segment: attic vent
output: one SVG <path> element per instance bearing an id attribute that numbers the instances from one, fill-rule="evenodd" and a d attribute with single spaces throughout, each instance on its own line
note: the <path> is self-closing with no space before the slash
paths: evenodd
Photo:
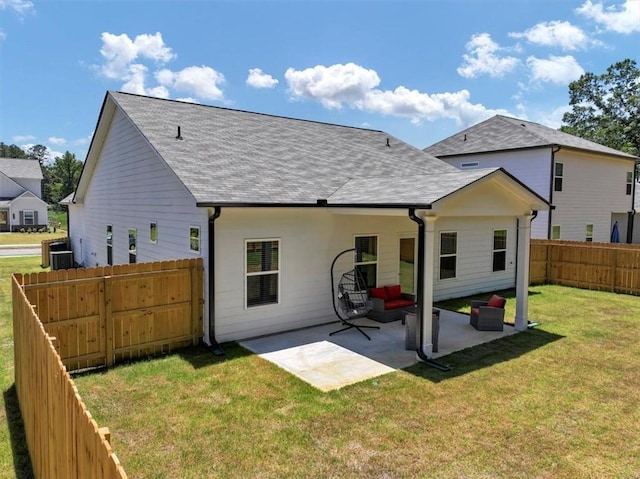
<path id="1" fill-rule="evenodd" d="M 183 137 L 181 135 L 181 127 L 179 126 L 177 126 L 177 136 L 175 138 L 178 140 L 183 140 Z"/>
<path id="2" fill-rule="evenodd" d="M 389 147 L 390 147 L 390 141 L 388 137 L 386 140 L 386 146 Z"/>

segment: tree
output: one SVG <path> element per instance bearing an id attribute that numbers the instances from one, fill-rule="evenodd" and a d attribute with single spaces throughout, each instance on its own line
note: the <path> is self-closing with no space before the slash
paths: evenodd
<path id="1" fill-rule="evenodd" d="M 586 73 L 569 85 L 571 111 L 564 113 L 562 131 L 587 139 L 636 156 L 640 155 L 640 72 L 634 60 L 626 59 L 608 67 L 606 73 L 598 75 Z"/>
<path id="2" fill-rule="evenodd" d="M 3 142 L 0 142 L 0 157 L 5 158 L 26 158 L 26 153 L 18 146 L 14 144 L 8 145 Z"/>
<path id="3" fill-rule="evenodd" d="M 50 174 L 51 184 L 51 203 L 56 206 L 58 202 L 74 191 L 77 185 L 83 165 L 81 161 L 77 160 L 75 154 L 66 151 L 62 157 L 56 157 L 52 166 L 48 168 Z"/>
<path id="4" fill-rule="evenodd" d="M 51 177 L 48 166 L 45 163 L 46 156 L 48 151 L 46 146 L 39 144 L 37 144 L 30 147 L 27 151 L 27 158 L 32 159 L 37 159 L 40 164 L 43 176 L 41 191 L 42 200 L 48 203 L 52 202 L 51 193 Z"/>

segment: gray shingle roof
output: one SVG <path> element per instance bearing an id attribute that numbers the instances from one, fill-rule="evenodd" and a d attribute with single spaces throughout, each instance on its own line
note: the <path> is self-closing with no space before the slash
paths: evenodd
<path id="1" fill-rule="evenodd" d="M 391 205 L 398 204 L 429 205 L 442 198 L 500 169 L 498 168 L 480 169 L 433 174 L 416 175 L 399 178 L 364 178 L 352 179 L 332 195 L 329 199 L 330 203 L 337 204 L 364 204 L 379 203 Z"/>
<path id="2" fill-rule="evenodd" d="M 539 124 L 505 116 L 497 115 L 491 118 L 453 135 L 424 149 L 424 151 L 438 157 L 530 148 L 553 146 L 562 146 L 597 153 L 632 159 L 637 157 L 619 151 Z"/>
<path id="3" fill-rule="evenodd" d="M 0 158 L 0 172 L 1 172 L 10 178 L 31 179 L 37 179 L 42 180 L 43 178 L 42 172 L 38 160 L 30 159 Z"/>
<path id="4" fill-rule="evenodd" d="M 452 181 L 459 173 L 457 169 L 384 132 L 288 118 L 122 93 L 109 94 L 201 204 L 258 203 L 307 204 L 328 198 L 352 178 L 394 178 L 399 184 L 416 175 L 435 181 L 438 175 L 446 173 L 446 181 Z M 176 139 L 178 125 L 181 129 L 182 140 Z M 394 180 L 384 180 L 394 185 Z"/>

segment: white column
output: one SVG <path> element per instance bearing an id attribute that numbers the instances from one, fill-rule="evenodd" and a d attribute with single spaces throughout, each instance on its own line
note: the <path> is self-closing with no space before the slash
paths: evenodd
<path id="1" fill-rule="evenodd" d="M 432 331 L 433 285 L 433 281 L 435 265 L 435 223 L 438 217 L 432 216 L 422 216 L 421 219 L 425 222 L 424 249 L 425 256 L 424 260 L 423 283 L 423 300 L 422 331 L 423 331 L 421 348 L 425 355 L 430 359 L 433 355 Z"/>
<path id="2" fill-rule="evenodd" d="M 516 291 L 516 305 L 515 328 L 520 331 L 526 330 L 528 326 L 528 294 L 530 262 L 530 236 L 532 215 L 518 216 L 518 239 L 517 262 Z"/>

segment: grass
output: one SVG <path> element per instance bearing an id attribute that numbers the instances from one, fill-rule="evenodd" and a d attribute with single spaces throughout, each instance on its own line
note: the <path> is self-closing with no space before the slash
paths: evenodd
<path id="1" fill-rule="evenodd" d="M 0 246 L 7 245 L 35 245 L 40 246 L 42 241 L 45 240 L 66 237 L 66 232 L 62 231 L 58 231 L 55 233 L 0 233 Z"/>
<path id="2" fill-rule="evenodd" d="M 515 478 L 636 477 L 640 468 L 640 444 L 636 438 L 640 419 L 640 356 L 637 345 L 640 341 L 640 298 L 554 286 L 531 287 L 530 317 L 541 324 L 533 330 L 447 356 L 446 362 L 455 368 L 447 374 L 421 365 L 324 394 L 233 343 L 225 345 L 227 356 L 219 359 L 203 348 L 188 349 L 165 357 L 123 365 L 104 372 L 77 375 L 75 379 L 84 400 L 100 425 L 110 427 L 113 447 L 130 477 L 143 478 L 261 477 L 394 478 L 427 477 L 452 478 Z M 6 315 L 9 310 L 2 299 L 3 369 L 11 358 Z M 12 452 L 4 430 L 0 431 L 1 458 Z M 8 477 L 14 466 L 10 460 L 0 466 L 0 477 Z M 12 373 L 3 371 L 2 390 L 11 389 Z M 38 269 L 26 260 L 11 267 Z"/>

